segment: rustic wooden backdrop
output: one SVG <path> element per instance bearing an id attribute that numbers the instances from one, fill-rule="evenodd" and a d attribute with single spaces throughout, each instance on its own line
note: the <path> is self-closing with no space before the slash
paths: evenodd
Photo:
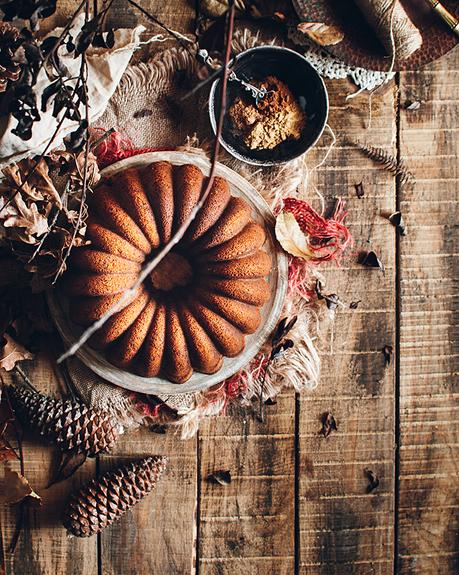
<path id="1" fill-rule="evenodd" d="M 366 140 L 404 158 L 418 181 L 413 189 L 402 188 L 393 177 L 351 147 L 339 143 L 314 177 L 330 208 L 337 195 L 347 199 L 350 226 L 358 249 L 374 249 L 385 264 L 385 273 L 358 266 L 355 252 L 341 268 L 326 269 L 327 286 L 346 302 L 362 300 L 357 309 L 343 309 L 337 314 L 332 344 L 323 355 L 323 375 L 317 391 L 300 396 L 288 392 L 280 396 L 264 425 L 242 414 L 212 420 L 203 425 L 197 437 L 184 443 L 172 435 L 157 435 L 146 430 L 125 436 L 112 454 L 84 466 L 72 480 L 45 490 L 53 461 L 50 449 L 37 444 L 26 444 L 27 474 L 44 497 L 43 509 L 35 511 L 13 558 L 5 551 L 16 515 L 3 510 L 0 573 L 20 575 L 183 575 L 195 571 L 200 575 L 389 575 L 452 575 L 457 569 L 458 466 L 457 373 L 457 267 L 459 88 L 459 50 L 420 71 L 398 74 L 389 87 L 374 96 L 372 130 L 366 131 L 368 100 L 365 95 L 345 101 L 352 87 L 348 81 L 326 81 L 330 94 L 330 123 L 339 137 Z M 159 452 L 170 456 L 170 469 L 154 494 L 101 535 L 87 540 L 69 539 L 58 522 L 67 493 L 88 478 L 130 457 Z M 183 32 L 193 31 L 193 2 L 143 2 L 168 25 Z M 41 357 L 28 372 L 39 388 L 55 390 L 58 380 L 51 363 Z M 140 18 L 124 1 L 117 1 L 111 24 L 134 25 Z M 400 208 L 409 231 L 400 239 L 383 215 Z M 207 474 L 221 468 L 231 470 L 233 481 L 226 488 L 206 482 Z M 323 414 L 333 414 L 338 428 L 327 437 L 319 433 Z M 61 20 L 74 9 L 72 0 L 61 0 L 57 20 Z M 392 363 L 386 367 L 382 347 L 393 345 Z M 368 493 L 370 471 L 379 479 L 379 485 Z M 357 199 L 354 186 L 363 181 L 365 197 Z M 324 140 L 313 153 L 320 157 L 328 143 Z M 406 109 L 409 101 L 420 101 L 419 109 Z"/>

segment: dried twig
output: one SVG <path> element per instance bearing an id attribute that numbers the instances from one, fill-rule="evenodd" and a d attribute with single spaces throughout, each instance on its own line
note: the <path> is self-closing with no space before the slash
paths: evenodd
<path id="1" fill-rule="evenodd" d="M 35 172 L 41 161 L 50 149 L 62 127 L 64 122 L 67 117 L 67 108 L 66 108 L 51 137 L 44 149 L 35 161 L 32 167 L 23 180 L 20 186 L 18 186 L 13 195 L 8 200 L 0 210 L 0 212 L 7 208 L 18 194 L 29 181 L 31 177 Z M 51 55 L 54 54 L 65 38 L 76 18 L 88 1 L 89 0 L 83 0 L 72 15 L 69 21 L 57 39 L 54 48 L 50 52 L 43 60 L 39 69 L 44 67 Z M 75 93 L 77 85 L 75 86 L 72 97 Z M 60 76 L 60 72 L 58 69 L 57 71 Z"/>
<path id="2" fill-rule="evenodd" d="M 88 176 L 88 170 L 87 170 L 90 147 L 89 137 L 86 135 L 84 157 L 83 179 L 78 216 L 71 240 L 53 280 L 53 284 L 55 283 L 63 270 L 70 254 L 76 238 L 81 226 L 86 201 Z M 84 52 L 81 57 L 82 58 L 81 69 L 81 75 L 85 97 L 85 120 L 87 125 L 89 125 L 89 109 L 87 87 L 88 69 L 86 57 Z"/>
<path id="3" fill-rule="evenodd" d="M 186 220 L 178 229 L 167 244 L 163 247 L 159 253 L 143 267 L 135 284 L 130 288 L 124 291 L 123 295 L 117 303 L 113 306 L 98 320 L 86 329 L 75 343 L 63 354 L 56 360 L 60 363 L 77 352 L 83 344 L 129 301 L 143 282 L 164 258 L 182 238 L 189 226 L 203 206 L 211 190 L 215 174 L 220 146 L 220 140 L 226 108 L 226 100 L 228 73 L 228 65 L 231 54 L 231 42 L 233 33 L 235 12 L 234 3 L 232 3 L 227 18 L 227 32 L 224 65 L 220 103 L 220 110 L 212 154 L 210 172 L 203 192 L 199 201 L 195 206 Z"/>

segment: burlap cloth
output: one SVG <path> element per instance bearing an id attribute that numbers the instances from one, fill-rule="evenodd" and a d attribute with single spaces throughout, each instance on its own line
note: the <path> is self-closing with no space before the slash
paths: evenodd
<path id="1" fill-rule="evenodd" d="M 190 98 L 183 98 L 196 80 L 196 61 L 186 50 L 179 48 L 167 48 L 160 51 L 147 62 L 128 67 L 105 112 L 95 125 L 105 129 L 114 128 L 133 142 L 136 148 L 174 149 L 179 148 L 203 154 L 212 137 L 207 111 L 207 99 L 208 89 L 201 90 Z M 299 313 L 299 320 L 291 337 L 297 339 L 296 344 L 288 359 L 280 359 L 273 368 L 263 390 L 264 398 L 272 397 L 285 385 L 292 385 L 298 390 L 315 387 L 318 381 L 320 361 L 310 334 L 311 312 L 302 298 L 289 298 L 288 306 L 285 310 L 286 314 Z M 108 383 L 93 373 L 74 356 L 67 362 L 67 368 L 77 392 L 90 404 L 99 406 L 116 414 L 127 427 L 152 421 L 139 406 L 139 398 L 134 394 Z M 294 195 L 304 178 L 306 168 L 303 159 L 299 159 L 279 168 L 262 171 L 240 163 L 223 154 L 220 160 L 234 168 L 242 175 L 249 179 L 272 206 L 281 196 Z M 199 420 L 203 417 L 220 413 L 226 404 L 223 396 L 211 402 L 204 392 L 157 397 L 179 416 L 177 422 L 182 428 L 182 437 L 190 437 L 197 429 Z M 252 370 L 246 371 L 242 376 L 248 388 L 243 401 L 247 401 L 261 391 L 252 365 Z M 257 38 L 245 30 L 235 35 L 234 48 L 237 53 L 257 44 Z"/>

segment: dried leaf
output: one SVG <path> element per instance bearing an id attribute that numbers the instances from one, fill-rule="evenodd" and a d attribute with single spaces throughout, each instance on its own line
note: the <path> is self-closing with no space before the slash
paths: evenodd
<path id="1" fill-rule="evenodd" d="M 282 318 L 277 326 L 275 331 L 272 337 L 272 347 L 276 346 L 291 330 L 297 322 L 297 314 L 291 318 L 286 317 Z"/>
<path id="2" fill-rule="evenodd" d="M 231 482 L 231 474 L 229 470 L 217 470 L 207 476 L 207 481 L 225 486 L 225 485 L 229 485 Z"/>
<path id="3" fill-rule="evenodd" d="M 406 234 L 406 229 L 402 215 L 400 211 L 397 211 L 390 215 L 388 218 L 390 222 L 397 230 L 401 236 L 405 236 Z"/>
<path id="4" fill-rule="evenodd" d="M 367 252 L 363 252 L 360 257 L 360 263 L 368 267 L 380 269 L 380 270 L 384 271 L 384 266 L 374 251 Z"/>
<path id="5" fill-rule="evenodd" d="M 412 111 L 420 109 L 421 103 L 420 101 L 415 101 L 407 100 L 404 105 L 404 109 Z"/>
<path id="6" fill-rule="evenodd" d="M 332 25 L 328 25 L 324 23 L 302 22 L 297 25 L 297 30 L 307 36 L 312 41 L 320 46 L 326 46 L 335 45 L 341 42 L 344 38 L 343 32 L 337 27 Z"/>
<path id="7" fill-rule="evenodd" d="M 282 342 L 273 348 L 270 355 L 270 359 L 272 360 L 276 360 L 283 356 L 284 352 L 294 346 L 294 342 L 290 339 L 287 339 Z"/>
<path id="8" fill-rule="evenodd" d="M 385 364 L 386 366 L 390 364 L 391 362 L 391 358 L 393 351 L 393 346 L 389 345 L 385 345 L 382 351 L 383 355 L 384 353 Z"/>
<path id="9" fill-rule="evenodd" d="M 367 493 L 371 493 L 373 491 L 379 486 L 380 482 L 378 477 L 375 472 L 368 468 L 364 468 L 364 473 L 368 480 Z"/>
<path id="10" fill-rule="evenodd" d="M 275 234 L 278 241 L 284 250 L 294 256 L 309 260 L 314 255 L 312 251 L 309 247 L 307 236 L 302 231 L 293 214 L 285 211 L 279 214 L 276 219 Z"/>
<path id="11" fill-rule="evenodd" d="M 1 187 L 9 186 L 15 189 L 22 186 L 20 194 L 26 197 L 38 201 L 44 201 L 56 206 L 60 209 L 62 206 L 61 198 L 50 177 L 48 167 L 46 162 L 42 157 L 35 168 L 35 161 L 30 158 L 26 158 L 15 164 L 5 167 L 2 171 L 6 178 L 6 183 Z M 27 183 L 22 185 L 25 179 L 27 175 Z M 32 175 L 28 176 L 29 172 Z"/>
<path id="12" fill-rule="evenodd" d="M 322 285 L 319 279 L 316 282 L 315 291 L 317 296 L 319 300 L 325 300 L 328 309 L 334 312 L 341 303 L 338 295 L 333 293 L 331 294 L 324 294 L 322 290 Z"/>
<path id="13" fill-rule="evenodd" d="M 200 8 L 206 16 L 213 18 L 217 18 L 222 16 L 228 11 L 229 5 L 228 0 L 201 0 L 200 4 Z M 236 10 L 243 11 L 245 10 L 244 0 L 235 0 L 235 6 Z"/>
<path id="14" fill-rule="evenodd" d="M 4 387 L 2 381 L 2 385 L 0 388 L 0 462 L 19 459 L 19 455 L 15 450 L 11 443 L 9 436 L 11 431 L 14 430 L 15 420 L 15 416 L 7 395 L 6 387 Z"/>
<path id="15" fill-rule="evenodd" d="M 264 402 L 265 406 L 273 406 L 277 404 L 277 401 L 271 398 L 269 398 Z"/>
<path id="16" fill-rule="evenodd" d="M 357 198 L 360 199 L 364 196 L 364 191 L 363 182 L 359 182 L 361 183 L 354 184 L 355 189 Z"/>
<path id="17" fill-rule="evenodd" d="M 337 431 L 337 424 L 335 418 L 330 412 L 326 412 L 322 414 L 321 420 L 322 424 L 322 428 L 319 433 L 326 437 L 330 435 L 332 431 Z"/>
<path id="18" fill-rule="evenodd" d="M 352 309 L 357 309 L 359 304 L 362 300 L 358 300 L 356 301 L 352 301 L 349 306 L 351 310 Z"/>
<path id="19" fill-rule="evenodd" d="M 33 359 L 34 356 L 21 345 L 14 340 L 11 336 L 5 333 L 3 337 L 5 341 L 4 345 L 0 349 L 0 368 L 10 371 L 14 368 L 17 362 L 28 359 Z"/>
<path id="20" fill-rule="evenodd" d="M 33 506 L 41 506 L 41 498 L 32 488 L 26 478 L 19 473 L 6 468 L 3 480 L 0 483 L 0 503 L 13 505 L 17 503 L 24 502 Z"/>

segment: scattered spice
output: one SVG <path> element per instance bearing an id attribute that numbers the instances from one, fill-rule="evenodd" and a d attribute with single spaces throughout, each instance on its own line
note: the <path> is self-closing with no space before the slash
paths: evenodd
<path id="1" fill-rule="evenodd" d="M 363 182 L 359 182 L 361 183 L 354 184 L 355 189 L 357 198 L 360 199 L 363 197 L 365 192 L 364 191 Z"/>
<path id="2" fill-rule="evenodd" d="M 371 493 L 372 492 L 379 486 L 380 482 L 379 478 L 378 477 L 375 472 L 368 468 L 364 468 L 364 473 L 368 481 L 367 490 L 366 488 L 367 493 Z"/>
<path id="3" fill-rule="evenodd" d="M 390 215 L 388 218 L 390 222 L 397 230 L 401 236 L 405 236 L 406 234 L 406 228 L 402 215 L 400 211 L 397 211 Z"/>
<path id="4" fill-rule="evenodd" d="M 268 76 L 264 81 L 251 81 L 258 88 L 267 90 L 267 94 L 256 103 L 246 95 L 237 97 L 229 109 L 229 116 L 236 134 L 241 135 L 245 144 L 251 149 L 272 149 L 288 139 L 299 140 L 305 124 L 305 115 L 299 103 L 286 84 L 274 76 Z"/>
<path id="5" fill-rule="evenodd" d="M 393 351 L 393 346 L 389 345 L 385 345 L 383 349 L 382 348 L 382 352 L 384 356 L 385 361 L 385 365 L 388 366 L 391 362 L 391 358 Z"/>
<path id="6" fill-rule="evenodd" d="M 324 412 L 321 417 L 322 429 L 318 432 L 326 438 L 330 435 L 332 431 L 337 431 L 337 424 L 335 419 L 333 415 L 329 412 Z"/>
<path id="7" fill-rule="evenodd" d="M 368 267 L 380 269 L 380 270 L 384 271 L 384 266 L 374 251 L 367 252 L 363 252 L 359 259 L 361 264 Z"/>
<path id="8" fill-rule="evenodd" d="M 228 470 L 217 470 L 207 476 L 207 481 L 212 483 L 221 485 L 225 486 L 231 484 L 231 472 Z"/>

